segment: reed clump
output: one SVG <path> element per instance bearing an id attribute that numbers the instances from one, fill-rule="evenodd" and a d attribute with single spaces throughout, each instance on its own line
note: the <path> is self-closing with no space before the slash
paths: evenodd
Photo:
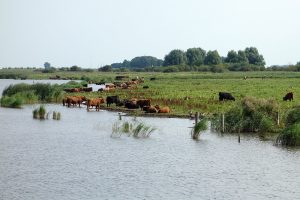
<path id="1" fill-rule="evenodd" d="M 207 125 L 207 119 L 203 119 L 196 124 L 195 125 L 191 131 L 192 139 L 197 140 L 199 140 L 199 137 L 202 132 L 206 130 L 207 130 L 208 126 Z"/>
<path id="2" fill-rule="evenodd" d="M 116 136 L 120 137 L 123 134 L 127 135 L 128 137 L 132 136 L 136 138 L 148 138 L 151 134 L 151 133 L 155 131 L 156 129 L 155 127 L 149 126 L 142 122 L 135 121 L 131 122 L 129 122 L 127 121 L 123 122 L 118 121 L 114 123 L 112 127 L 112 135 L 110 136 Z"/>
<path id="3" fill-rule="evenodd" d="M 34 109 L 33 112 L 33 118 L 35 119 L 39 119 L 44 120 L 46 116 L 46 110 L 44 106 L 42 105 L 40 105 L 39 108 Z"/>

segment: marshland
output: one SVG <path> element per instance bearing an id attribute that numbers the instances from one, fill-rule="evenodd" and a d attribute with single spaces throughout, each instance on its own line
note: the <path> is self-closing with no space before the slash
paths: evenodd
<path id="1" fill-rule="evenodd" d="M 1 131 L 1 150 L 0 159 L 2 163 L 0 193 L 4 199 L 30 199 L 35 198 L 74 199 L 112 199 L 116 198 L 129 199 L 142 199 L 146 195 L 147 199 L 166 198 L 233 199 L 249 198 L 254 199 L 297 199 L 300 194 L 295 188 L 300 184 L 298 165 L 299 149 L 274 145 L 277 136 L 285 125 L 297 121 L 297 114 L 292 114 L 288 120 L 287 113 L 298 105 L 298 73 L 290 73 L 283 75 L 279 73 L 230 73 L 221 75 L 212 73 L 131 73 L 124 74 L 131 78 L 144 77 L 145 82 L 131 89 L 117 89 L 106 92 L 64 93 L 63 88 L 80 87 L 88 82 L 80 78 L 83 74 L 72 73 L 76 81 L 64 80 L 0 80 L 2 91 L 11 84 L 26 83 L 30 85 L 21 85 L 21 109 L 0 108 Z M 249 110 L 244 101 L 249 96 L 259 100 L 253 100 L 252 105 L 257 101 L 272 102 L 274 113 L 280 112 L 280 125 L 276 124 L 276 113 L 271 126 L 277 130 L 273 133 L 240 133 L 240 144 L 238 140 L 238 130 L 231 134 L 223 133 L 211 121 L 207 130 L 195 126 L 194 121 L 187 118 L 167 118 L 174 116 L 186 117 L 191 113 L 199 112 L 211 120 L 214 115 L 228 112 L 237 109 L 240 105 Z M 84 95 L 90 98 L 111 95 L 118 95 L 122 98 L 151 98 L 154 104 L 167 105 L 171 108 L 171 113 L 166 118 L 140 117 L 144 113 L 137 109 L 132 116 L 121 113 L 122 117 L 116 112 L 105 111 L 106 104 L 102 105 L 100 111 L 87 112 L 85 107 L 64 107 L 61 102 L 65 95 Z M 43 104 L 46 112 L 57 111 L 61 113 L 61 120 L 35 120 L 32 116 L 32 111 L 36 109 Z M 113 82 L 117 74 L 109 73 L 91 73 L 91 81 Z M 218 102 L 218 91 L 230 91 L 237 101 Z M 295 92 L 294 101 L 283 101 L 282 97 L 289 91 Z M 194 140 L 190 133 L 197 129 L 202 133 L 197 132 L 199 139 Z M 39 85 L 39 91 L 51 91 L 47 94 L 38 92 L 31 89 Z M 136 130 L 147 127 L 139 138 Z M 284 130 L 289 133 L 298 126 L 292 126 Z M 120 128 L 127 133 L 123 134 L 117 132 Z M 39 75 L 31 78 L 47 78 Z M 24 88 L 29 88 L 30 96 Z M 111 110 L 118 109 L 113 104 Z M 66 73 L 58 76 L 71 76 Z M 264 140 L 269 134 L 271 139 Z M 144 89 L 145 84 L 150 88 Z"/>

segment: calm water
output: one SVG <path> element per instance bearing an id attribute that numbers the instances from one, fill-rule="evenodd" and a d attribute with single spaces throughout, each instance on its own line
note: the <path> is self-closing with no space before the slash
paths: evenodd
<path id="1" fill-rule="evenodd" d="M 240 145 L 237 141 L 237 137 L 232 135 L 224 136 L 208 131 L 203 133 L 199 142 L 192 141 L 189 134 L 193 121 L 182 119 L 136 118 L 157 128 L 150 138 L 140 139 L 124 136 L 117 138 L 110 137 L 112 125 L 118 118 L 117 113 L 104 111 L 96 112 L 88 112 L 83 108 L 66 108 L 59 105 L 46 105 L 47 111 L 60 111 L 63 118 L 59 121 L 49 120 L 41 121 L 32 119 L 32 110 L 37 106 L 26 106 L 22 109 L 14 109 L 0 108 L 0 200 L 17 199 L 36 200 L 53 199 L 250 199 L 300 199 L 300 150 L 274 147 L 271 142 L 264 142 L 255 137 L 242 136 Z M 133 120 L 129 117 L 123 117 L 123 120 Z M 0 86 L 4 86 L 1 79 Z"/>

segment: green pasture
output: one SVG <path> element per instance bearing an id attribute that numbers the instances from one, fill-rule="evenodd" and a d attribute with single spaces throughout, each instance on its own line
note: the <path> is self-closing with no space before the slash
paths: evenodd
<path id="1" fill-rule="evenodd" d="M 125 75 L 131 78 L 144 77 L 145 83 L 138 85 L 136 89 L 117 89 L 113 91 L 105 92 L 98 92 L 79 94 L 91 97 L 96 97 L 100 96 L 104 98 L 109 95 L 119 95 L 121 99 L 138 98 L 151 98 L 154 105 L 158 104 L 161 106 L 169 106 L 173 114 L 186 114 L 191 111 L 211 114 L 224 112 L 240 102 L 243 97 L 252 96 L 257 98 L 272 99 L 276 100 L 279 104 L 279 111 L 284 111 L 296 105 L 300 105 L 300 72 L 276 72 L 270 71 L 248 72 L 227 72 L 223 73 L 195 72 L 162 73 L 154 72 L 120 72 L 116 73 L 110 72 L 79 72 L 59 71 L 52 73 L 44 73 L 30 69 L 0 69 L 0 77 L 9 74 L 21 74 L 28 79 L 46 79 L 57 75 L 64 79 L 72 79 L 96 82 L 102 81 L 109 82 L 114 82 L 117 75 Z M 220 91 L 229 92 L 236 98 L 236 102 L 218 102 L 218 94 Z M 289 91 L 294 91 L 294 102 L 283 102 L 282 97 Z M 147 85 L 150 89 L 142 89 Z M 153 81 L 150 81 L 150 78 L 157 78 Z M 67 95 L 79 95 L 77 94 L 64 94 Z"/>

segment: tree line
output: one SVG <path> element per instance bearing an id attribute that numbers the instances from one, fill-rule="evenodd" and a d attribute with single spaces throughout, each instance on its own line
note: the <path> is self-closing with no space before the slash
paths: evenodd
<path id="1" fill-rule="evenodd" d="M 217 50 L 207 51 L 201 48 L 190 48 L 185 51 L 177 49 L 172 50 L 165 56 L 163 60 L 150 56 L 144 56 L 136 57 L 129 61 L 125 60 L 121 63 L 113 63 L 109 65 L 99 68 L 99 71 L 110 71 L 114 70 L 121 71 L 161 71 L 166 72 L 189 71 L 205 71 L 220 72 L 228 70 L 231 71 L 254 71 L 265 70 L 265 61 L 263 55 L 261 55 L 255 47 L 248 47 L 243 50 L 234 51 L 234 50 L 229 51 L 226 57 L 220 56 Z"/>

